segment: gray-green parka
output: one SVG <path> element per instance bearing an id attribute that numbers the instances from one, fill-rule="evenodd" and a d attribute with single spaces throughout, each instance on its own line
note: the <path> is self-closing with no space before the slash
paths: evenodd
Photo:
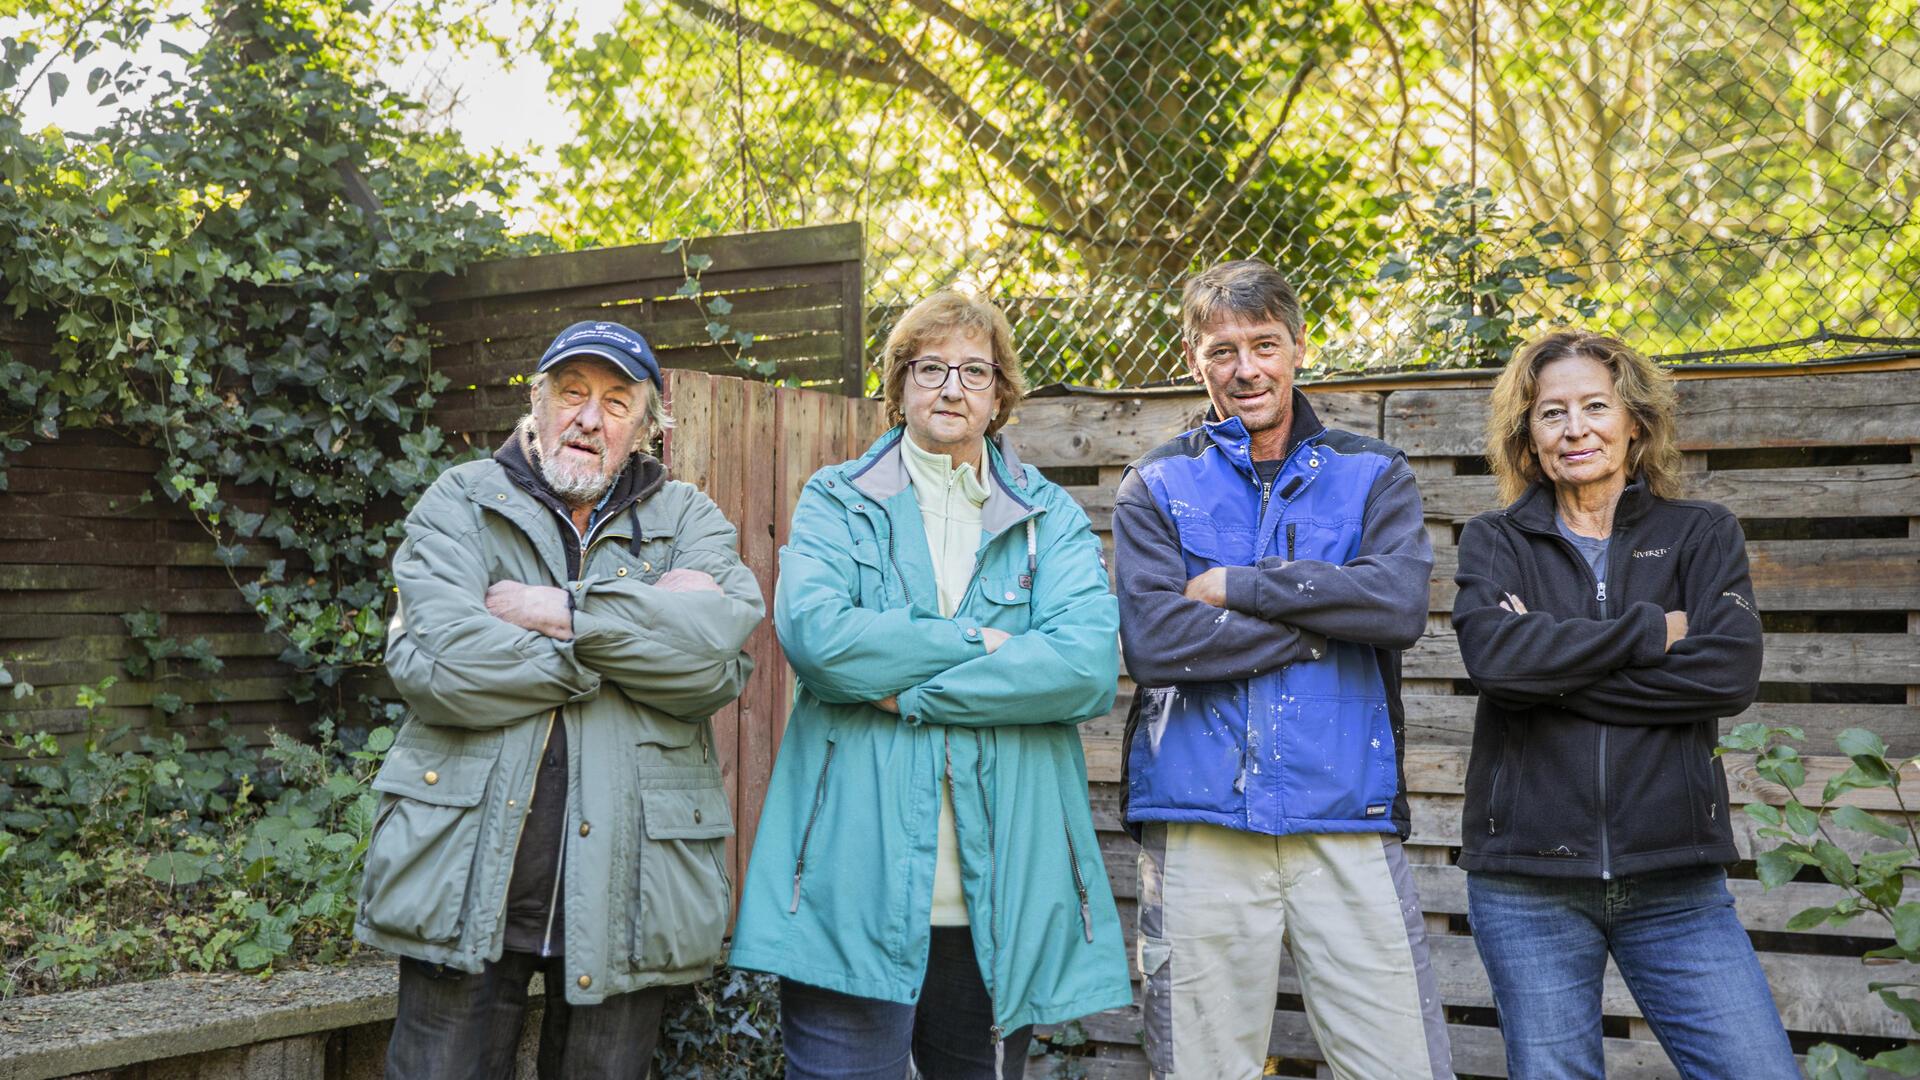
<path id="1" fill-rule="evenodd" d="M 566 724 L 569 775 L 562 866 L 567 1001 L 583 1005 L 647 986 L 694 982 L 709 973 L 720 954 L 733 888 L 721 861 L 732 824 L 708 718 L 740 693 L 753 665 L 741 648 L 766 610 L 759 585 L 737 556 L 736 531 L 711 501 L 690 484 L 667 480 L 630 510 L 608 515 L 584 539 L 579 578 L 567 580 L 569 528 L 492 459 L 452 467 L 432 485 L 409 514 L 394 566 L 399 602 L 389 633 L 387 668 L 411 712 L 373 785 L 383 796 L 367 858 L 355 935 L 362 943 L 473 973 L 502 953 L 508 884 L 552 723 Z M 569 588 L 575 605 L 572 641 L 557 640 L 496 618 L 483 605 L 487 587 L 501 580 Z M 666 592 L 651 583 L 674 567 L 705 571 L 723 592 Z M 628 468 L 661 470 L 656 459 L 635 454 Z"/>

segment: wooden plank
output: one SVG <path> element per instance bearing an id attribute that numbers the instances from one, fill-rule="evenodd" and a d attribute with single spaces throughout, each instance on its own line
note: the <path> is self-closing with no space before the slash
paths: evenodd
<path id="1" fill-rule="evenodd" d="M 81 555 L 90 566 L 153 566 L 157 565 L 265 567 L 271 560 L 283 557 L 272 541 L 250 541 L 232 564 L 224 562 L 216 555 L 214 543 L 157 542 L 101 542 L 87 545 Z M 0 563 L 19 565 L 56 565 L 73 563 L 76 553 L 59 546 L 36 542 L 18 542 L 0 541 Z"/>
<path id="2" fill-rule="evenodd" d="M 1005 431 L 1023 461 L 1043 468 L 1117 466 L 1128 464 L 1153 448 L 1195 425 L 1207 408 L 1207 399 L 1198 391 L 1129 395 L 1072 395 L 1024 401 Z M 1373 394 L 1317 392 L 1309 397 L 1313 407 L 1325 425 L 1374 436 L 1378 430 L 1378 398 Z"/>
<path id="3" fill-rule="evenodd" d="M 864 242 L 862 237 L 861 256 L 841 263 L 840 292 L 841 296 L 839 333 L 842 349 L 840 380 L 842 385 L 841 393 L 850 397 L 858 397 L 865 393 L 866 342 L 864 274 Z"/>
<path id="4" fill-rule="evenodd" d="M 1678 383 L 1677 439 L 1682 450 L 1718 450 L 1749 447 L 1891 445 L 1913 444 L 1920 429 L 1920 381 L 1907 372 L 1878 372 L 1757 379 L 1691 380 Z M 1401 389 L 1387 395 L 1383 438 L 1413 456 L 1472 456 L 1482 454 L 1489 391 L 1477 388 L 1449 390 Z"/>
<path id="5" fill-rule="evenodd" d="M 847 411 L 840 400 L 823 394 L 782 388 L 776 402 L 775 460 L 771 478 L 776 487 L 775 538 L 779 546 L 787 544 L 793 513 L 807 481 L 819 467 L 844 459 Z M 791 702 L 793 677 L 783 658 L 777 670 L 777 714 L 772 718 L 771 751 L 777 756 Z"/>
<path id="6" fill-rule="evenodd" d="M 1920 466 L 1912 463 L 1771 469 L 1725 470 L 1688 475 L 1685 497 L 1720 503 L 1742 518 L 1800 518 L 1863 517 L 1920 514 Z M 1483 512 L 1499 508 L 1495 480 L 1489 476 L 1421 477 L 1420 489 L 1427 518 L 1463 522 Z"/>
<path id="7" fill-rule="evenodd" d="M 709 434 L 699 442 L 707 447 L 708 456 L 706 493 L 730 522 L 738 524 L 745 516 L 749 480 L 737 428 L 732 423 L 747 410 L 748 388 L 742 380 L 716 377 L 710 381 L 711 406 L 708 415 Z M 717 712 L 711 719 L 716 753 L 728 799 L 738 828 L 741 815 L 739 778 L 742 704 L 736 699 Z M 730 866 L 738 867 L 740 837 L 738 832 L 727 841 L 726 854 Z M 684 452 L 685 447 L 676 447 L 676 454 Z"/>
<path id="8" fill-rule="evenodd" d="M 443 363 L 456 365 L 475 354 L 455 352 L 480 341 L 537 343 L 541 353 L 558 329 L 579 321 L 614 320 L 640 331 L 650 344 L 659 345 L 658 339 L 697 332 L 703 341 L 707 312 L 691 298 L 671 295 L 682 281 L 677 277 L 656 282 L 629 282 L 593 289 L 578 289 L 537 297 L 544 303 L 493 302 L 465 316 L 433 318 L 432 325 L 439 336 L 435 355 L 446 354 Z M 722 296 L 731 307 L 720 320 L 744 328 L 760 317 L 823 310 L 837 314 L 842 304 L 838 267 L 830 267 L 833 280 L 810 282 L 748 278 L 756 287 L 721 291 L 703 282 L 702 302 Z"/>
<path id="9" fill-rule="evenodd" d="M 1920 681 L 1920 639 L 1908 634 L 1765 634 L 1761 681 L 1860 684 L 1903 684 Z M 1403 675 L 1407 678 L 1462 679 L 1467 677 L 1456 636 L 1450 632 L 1428 634 L 1403 654 Z"/>
<path id="10" fill-rule="evenodd" d="M 740 517 L 735 520 L 742 559 L 759 583 L 766 612 L 771 612 L 776 566 L 774 523 L 778 477 L 771 467 L 777 432 L 775 389 L 765 384 L 726 380 L 740 386 L 744 395 L 743 408 L 729 420 L 734 437 L 723 441 L 738 461 L 744 497 Z M 740 699 L 738 748 L 739 800 L 738 804 L 736 880 L 743 881 L 772 771 L 778 732 L 785 711 L 778 692 L 784 685 L 779 668 L 784 664 L 769 619 L 763 619 L 750 636 L 747 647 L 756 669 Z"/>
<path id="11" fill-rule="evenodd" d="M 1920 539 L 1890 538 L 1864 540 L 1750 541 L 1747 547 L 1756 600 L 1763 611 L 1907 611 L 1920 609 Z M 1436 549 L 1430 597 L 1432 611 L 1451 611 L 1456 590 L 1453 581 L 1457 560 L 1457 549 Z"/>
<path id="12" fill-rule="evenodd" d="M 661 242 L 496 260 L 473 264 L 459 275 L 436 282 L 427 292 L 434 304 L 463 299 L 492 299 L 512 294 L 578 288 L 628 280 L 678 278 L 683 272 L 680 252 L 665 253 Z M 858 224 L 834 224 L 769 232 L 745 233 L 694 239 L 687 243 L 688 253 L 709 255 L 713 260 L 711 273 L 860 260 L 864 254 L 863 232 Z"/>

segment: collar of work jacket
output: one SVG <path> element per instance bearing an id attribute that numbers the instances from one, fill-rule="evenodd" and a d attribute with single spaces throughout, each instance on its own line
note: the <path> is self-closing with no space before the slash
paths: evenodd
<path id="1" fill-rule="evenodd" d="M 1217 410 L 1210 405 L 1204 419 L 1203 427 L 1214 444 L 1219 447 L 1236 466 L 1259 482 L 1253 468 L 1251 437 L 1239 417 L 1219 420 Z M 1324 431 L 1324 426 L 1302 392 L 1296 387 L 1291 390 L 1291 423 L 1282 459 L 1289 457 L 1303 442 Z"/>

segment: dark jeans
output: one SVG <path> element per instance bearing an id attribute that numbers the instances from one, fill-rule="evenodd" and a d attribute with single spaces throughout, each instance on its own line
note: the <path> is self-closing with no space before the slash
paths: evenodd
<path id="1" fill-rule="evenodd" d="M 505 951 L 500 960 L 477 975 L 405 958 L 400 961 L 398 1010 L 388 1050 L 386 1076 L 391 1080 L 512 1080 L 531 975 L 541 970 L 547 987 L 537 1062 L 540 1080 L 645 1080 L 659 1035 L 667 988 L 651 988 L 615 996 L 596 1006 L 570 1006 L 563 997 L 564 959 Z"/>
<path id="2" fill-rule="evenodd" d="M 991 1038 L 992 1008 L 973 950 L 971 935 L 967 927 L 934 927 L 925 978 L 917 1006 L 848 995 L 783 978 L 781 982 L 782 1034 L 790 1080 L 905 1080 L 910 1060 L 925 1080 L 995 1080 L 996 1050 Z M 1007 1033 L 1000 1051 L 1003 1080 L 1019 1080 L 1024 1073 L 1031 1026 Z"/>
<path id="3" fill-rule="evenodd" d="M 1551 878 L 1474 872 L 1467 877 L 1473 938 L 1489 975 L 1506 1050 L 1508 1074 L 1516 1080 L 1603 1080 L 1602 983 L 1609 953 L 1652 1030 L 1684 1080 L 1793 1080 L 1800 1075 L 1766 980 L 1718 866 L 1600 880 Z"/>

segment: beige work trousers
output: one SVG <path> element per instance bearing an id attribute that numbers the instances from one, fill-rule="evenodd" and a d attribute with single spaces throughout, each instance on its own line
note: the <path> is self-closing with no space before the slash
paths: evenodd
<path id="1" fill-rule="evenodd" d="M 1335 1076 L 1355 1080 L 1445 1080 L 1452 1077 L 1447 1033 L 1412 876 L 1397 836 L 1375 833 L 1271 836 L 1194 823 L 1147 823 L 1139 863 L 1137 960 L 1144 982 L 1144 1043 L 1154 1076 L 1194 1080 L 1238 1080 L 1261 1077 L 1268 1052 L 1286 950 L 1291 952 L 1311 1031 Z"/>

